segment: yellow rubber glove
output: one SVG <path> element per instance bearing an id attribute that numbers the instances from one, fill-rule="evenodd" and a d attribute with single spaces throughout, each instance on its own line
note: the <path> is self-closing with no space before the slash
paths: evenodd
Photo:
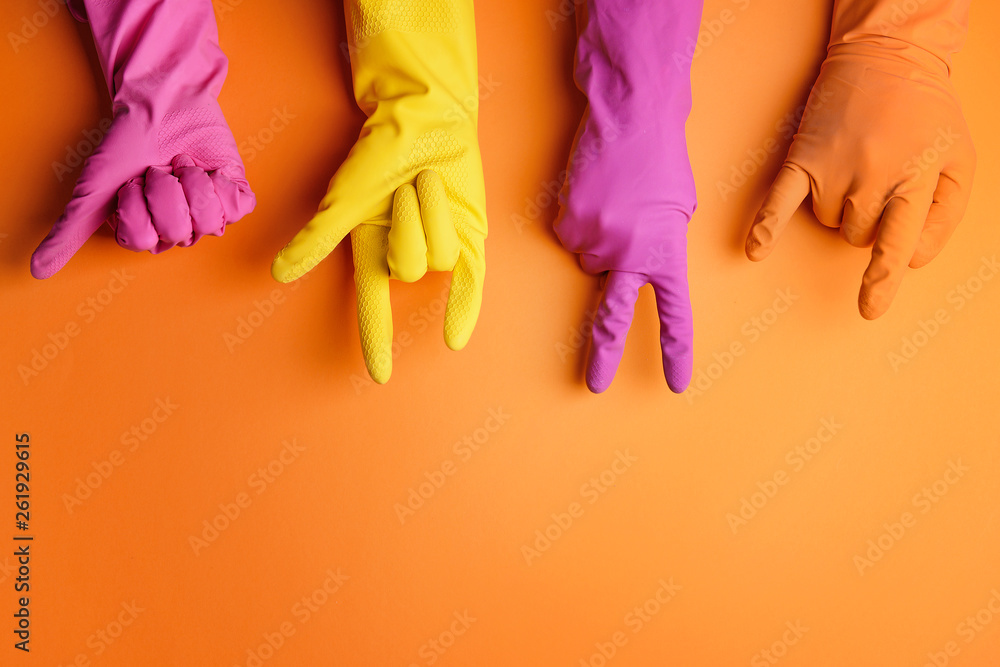
<path id="1" fill-rule="evenodd" d="M 392 319 L 389 295 L 389 277 L 412 283 L 429 271 L 454 271 L 444 322 L 445 343 L 454 351 L 464 347 L 472 334 L 480 309 L 485 271 L 484 245 L 487 232 L 485 190 L 477 132 L 478 112 L 478 75 L 473 0 L 345 0 L 355 98 L 368 118 L 352 151 L 334 176 L 317 214 L 273 260 L 272 276 L 283 283 L 295 280 L 319 264 L 350 231 L 354 260 L 361 342 L 368 372 L 377 383 L 386 383 L 392 371 Z"/>
<path id="2" fill-rule="evenodd" d="M 887 311 L 909 266 L 916 269 L 930 262 L 941 250 L 964 215 L 969 200 L 976 163 L 975 149 L 956 93 L 949 78 L 951 56 L 960 49 L 967 33 L 969 0 L 836 0 L 830 47 L 787 158 L 761 208 L 747 238 L 746 251 L 751 260 L 761 260 L 773 250 L 777 239 L 803 200 L 811 194 L 814 213 L 822 224 L 839 229 L 844 240 L 858 247 L 875 246 L 859 292 L 859 310 L 866 319 L 875 319 Z"/>

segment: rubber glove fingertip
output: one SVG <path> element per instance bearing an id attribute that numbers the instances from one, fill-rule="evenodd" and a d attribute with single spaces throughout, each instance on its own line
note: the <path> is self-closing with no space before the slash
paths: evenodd
<path id="1" fill-rule="evenodd" d="M 271 275 L 277 282 L 286 283 L 294 281 L 292 268 L 286 260 L 284 260 L 280 253 L 274 258 L 271 267 Z"/>
<path id="2" fill-rule="evenodd" d="M 391 364 L 387 367 L 380 365 L 379 366 L 369 367 L 368 370 L 370 376 L 374 382 L 380 385 L 385 385 L 389 380 L 391 376 Z"/>
<path id="3" fill-rule="evenodd" d="M 449 335 L 445 335 L 445 343 L 448 348 L 453 351 L 460 351 L 465 348 L 471 337 L 471 331 L 467 334 Z"/>
<path id="4" fill-rule="evenodd" d="M 52 264 L 41 250 L 37 249 L 31 256 L 30 265 L 30 271 L 32 276 L 36 279 L 43 280 L 51 277 L 57 271 L 53 269 Z"/>
<path id="5" fill-rule="evenodd" d="M 858 304 L 860 313 L 863 318 L 870 321 L 877 319 L 887 312 L 889 305 L 885 300 L 876 296 L 869 290 L 863 288 L 859 295 Z"/>
<path id="6" fill-rule="evenodd" d="M 688 358 L 665 361 L 664 366 L 664 373 L 667 384 L 671 391 L 676 394 L 681 394 L 687 389 L 691 382 L 693 371 L 693 361 L 689 356 Z"/>
<path id="7" fill-rule="evenodd" d="M 745 253 L 749 260 L 756 262 L 766 259 L 772 252 L 774 245 L 773 240 L 769 231 L 767 225 L 755 224 L 748 234 L 745 243 Z"/>
<path id="8" fill-rule="evenodd" d="M 586 376 L 586 383 L 589 390 L 595 394 L 600 394 L 605 392 L 610 386 L 616 373 L 616 368 L 609 369 L 593 357 L 588 365 Z"/>
<path id="9" fill-rule="evenodd" d="M 41 243 L 32 254 L 30 261 L 30 270 L 33 277 L 40 280 L 50 278 L 65 266 L 74 253 L 71 247 L 61 243 L 53 238 L 50 233 Z"/>

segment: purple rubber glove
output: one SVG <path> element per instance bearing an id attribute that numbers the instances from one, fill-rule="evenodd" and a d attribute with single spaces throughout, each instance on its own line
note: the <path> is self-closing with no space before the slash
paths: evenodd
<path id="1" fill-rule="evenodd" d="M 620 362 L 640 286 L 652 284 L 659 313 L 664 373 L 671 391 L 684 392 L 691 379 L 693 327 L 687 276 L 687 225 L 696 207 L 696 194 L 686 145 L 685 123 L 691 109 L 690 52 L 700 30 L 701 0 L 588 0 L 577 7 L 578 40 L 574 78 L 590 103 L 576 139 L 560 201 L 561 210 L 554 229 L 566 249 L 581 255 L 582 269 L 593 274 L 608 272 L 603 298 L 594 320 L 586 383 L 596 394 L 608 389 Z"/>
<path id="2" fill-rule="evenodd" d="M 189 246 L 205 235 L 222 236 L 225 226 L 250 212 L 255 204 L 235 142 L 217 101 L 229 64 L 219 45 L 212 0 L 73 0 L 68 4 L 76 17 L 90 21 L 102 69 L 113 101 L 113 120 L 103 140 L 86 162 L 65 211 L 31 257 L 31 273 L 37 278 L 47 278 L 59 271 L 106 219 L 111 223 L 120 246 L 137 251 L 161 252 L 174 246 Z"/>

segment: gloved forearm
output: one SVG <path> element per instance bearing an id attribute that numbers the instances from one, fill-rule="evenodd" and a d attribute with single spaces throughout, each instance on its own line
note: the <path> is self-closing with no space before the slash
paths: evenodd
<path id="1" fill-rule="evenodd" d="M 575 143 L 561 197 L 562 212 L 554 228 L 566 249 L 580 254 L 583 268 L 591 274 L 609 270 L 646 271 L 667 235 L 683 234 L 695 208 L 696 195 L 688 158 L 684 127 L 691 108 L 691 47 L 698 35 L 702 3 L 683 0 L 648 2 L 641 0 L 589 0 L 579 5 L 575 80 L 590 102 Z"/>
<path id="2" fill-rule="evenodd" d="M 162 115 L 170 109 L 158 108 L 177 100 L 190 98 L 193 91 L 206 92 L 217 98 L 226 77 L 228 62 L 218 43 L 217 25 L 211 0 L 77 0 L 72 5 L 80 17 L 89 23 L 108 90 L 116 103 L 146 103 L 152 115 Z M 80 7 L 87 11 L 80 16 Z"/>
<path id="3" fill-rule="evenodd" d="M 691 103 L 690 67 L 692 50 L 696 40 L 701 12 L 700 3 L 687 0 L 659 0 L 655 2 L 622 2 L 618 0 L 590 0 L 579 5 L 577 16 L 578 41 L 575 72 L 576 83 L 590 103 L 590 113 L 597 117 L 598 125 L 622 127 L 637 124 L 683 123 L 690 111 Z"/>
<path id="4" fill-rule="evenodd" d="M 868 45 L 886 48 L 897 53 L 901 58 L 913 60 L 926 67 L 935 67 L 915 47 L 935 56 L 948 68 L 951 64 L 951 56 L 962 48 L 968 30 L 969 0 L 915 0 L 905 3 L 894 0 L 836 0 L 835 4 L 830 44 L 831 49 L 847 44 L 861 46 Z"/>
<path id="5" fill-rule="evenodd" d="M 418 10 L 415 2 L 388 3 L 383 0 L 344 0 L 348 24 L 350 57 L 355 98 L 362 111 L 376 122 L 388 120 L 397 111 L 396 105 L 418 96 L 424 109 L 464 111 L 470 121 L 469 126 L 475 128 L 478 115 L 478 72 L 473 0 L 452 0 L 432 2 Z M 457 118 L 425 118 L 424 120 L 453 121 Z"/>

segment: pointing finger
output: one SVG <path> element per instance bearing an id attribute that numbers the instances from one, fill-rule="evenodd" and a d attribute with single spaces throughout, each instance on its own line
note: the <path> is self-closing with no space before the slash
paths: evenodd
<path id="1" fill-rule="evenodd" d="M 375 382 L 383 384 L 390 379 L 392 368 L 392 340 L 393 330 L 389 292 L 389 271 L 386 258 L 388 249 L 388 228 L 376 225 L 359 225 L 350 233 L 355 266 L 355 279 L 358 307 L 358 322 L 363 354 L 368 372 Z"/>
<path id="2" fill-rule="evenodd" d="M 611 271 L 608 276 L 601 302 L 593 322 L 591 344 L 589 355 L 586 382 L 591 391 L 595 393 L 602 393 L 609 387 L 616 373 L 622 357 L 626 339 L 633 317 L 635 305 L 640 287 L 647 282 L 646 277 L 636 273 L 616 271 Z"/>
<path id="3" fill-rule="evenodd" d="M 796 164 L 786 162 L 780 170 L 757 215 L 747 236 L 745 250 L 749 259 L 759 261 L 765 258 L 771 253 L 779 238 L 794 214 L 810 192 L 810 180 L 808 174 Z"/>

